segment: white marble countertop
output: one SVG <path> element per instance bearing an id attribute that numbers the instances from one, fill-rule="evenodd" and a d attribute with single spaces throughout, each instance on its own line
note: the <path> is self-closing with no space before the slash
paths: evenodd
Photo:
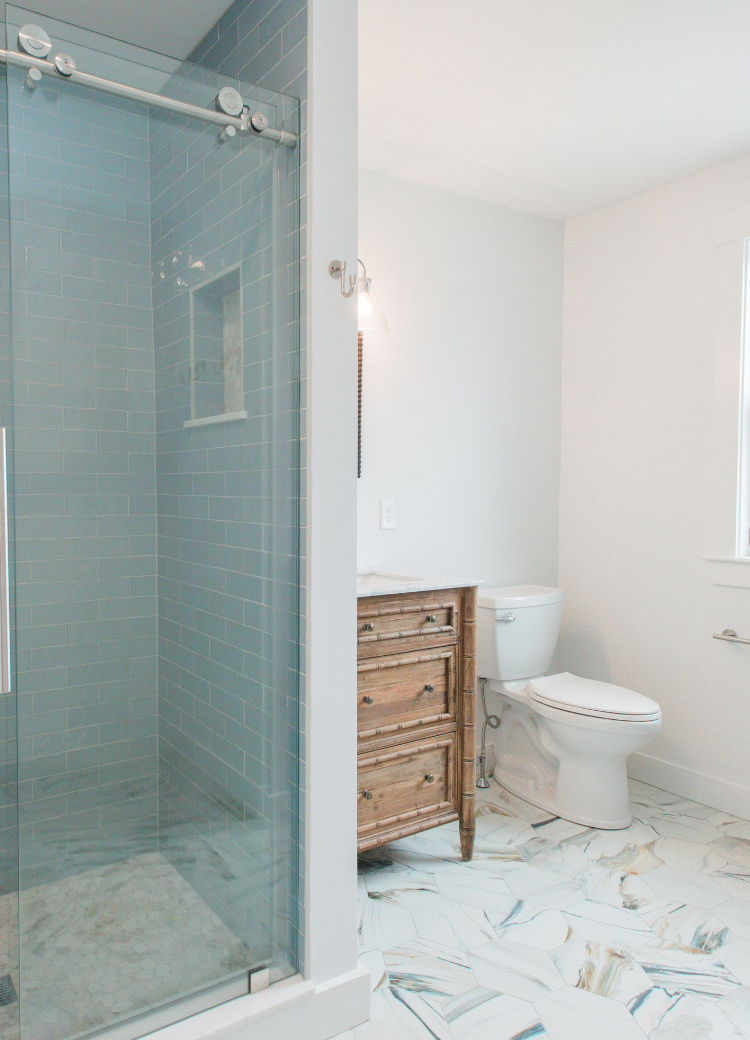
<path id="1" fill-rule="evenodd" d="M 357 597 L 384 595 L 483 585 L 483 581 L 475 579 L 465 579 L 442 575 L 397 572 L 372 568 L 358 570 L 357 579 Z"/>

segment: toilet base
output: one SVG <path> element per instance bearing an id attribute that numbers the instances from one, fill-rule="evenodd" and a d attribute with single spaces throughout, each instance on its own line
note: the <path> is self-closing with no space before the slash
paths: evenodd
<path id="1" fill-rule="evenodd" d="M 619 830 L 629 827 L 633 821 L 631 815 L 616 821 L 595 819 L 567 811 L 563 814 L 555 804 L 555 791 L 549 788 L 535 789 L 515 777 L 496 767 L 492 775 L 497 783 L 509 792 L 534 805 L 548 812 L 553 816 L 584 826 L 604 830 Z"/>

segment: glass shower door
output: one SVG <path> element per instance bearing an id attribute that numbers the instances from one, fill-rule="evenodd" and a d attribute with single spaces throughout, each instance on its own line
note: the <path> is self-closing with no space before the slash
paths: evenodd
<path id="1" fill-rule="evenodd" d="M 298 854 L 298 523 L 297 102 L 18 8 L 6 7 L 7 48 L 17 53 L 19 29 L 30 23 L 42 27 L 51 40 L 50 63 L 61 53 L 72 57 L 76 71 L 71 77 L 44 67 L 39 81 L 11 54 L 7 74 L 12 351 L 1 409 L 10 434 L 15 623 L 14 686 L 18 733 L 18 870 L 13 873 L 13 805 L 9 817 L 9 880 L 4 890 L 11 918 L 17 901 L 18 964 L 8 962 L 22 1040 L 57 1040 L 110 1032 L 126 1040 L 248 991 L 250 974 L 275 981 L 296 971 Z M 178 112 L 101 89 L 76 72 L 184 103 Z M 280 133 L 281 141 L 236 130 L 236 98 Z M 211 121 L 230 87 L 227 126 Z"/>

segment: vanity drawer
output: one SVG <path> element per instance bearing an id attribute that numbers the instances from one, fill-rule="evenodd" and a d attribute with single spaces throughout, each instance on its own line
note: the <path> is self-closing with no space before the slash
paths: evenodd
<path id="1" fill-rule="evenodd" d="M 375 756 L 362 756 L 358 763 L 358 834 L 363 837 L 382 828 L 393 826 L 399 822 L 431 815 L 443 814 L 454 805 L 456 759 L 456 733 L 449 733 L 439 739 L 406 743 L 391 751 L 386 751 Z"/>
<path id="2" fill-rule="evenodd" d="M 458 672 L 458 647 L 453 647 L 440 651 L 417 655 L 391 654 L 358 664 L 358 738 L 362 740 L 427 725 L 432 725 L 456 720 L 456 676 Z"/>
<path id="3" fill-rule="evenodd" d="M 380 603 L 377 608 L 363 603 L 358 612 L 357 623 L 358 653 L 360 657 L 390 652 L 390 647 L 396 645 L 411 649 L 454 641 L 458 639 L 459 617 L 459 597 L 450 596 L 410 603 Z"/>

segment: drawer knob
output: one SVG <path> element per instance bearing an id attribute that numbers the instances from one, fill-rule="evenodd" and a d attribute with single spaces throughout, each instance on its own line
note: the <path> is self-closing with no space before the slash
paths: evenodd
<path id="1" fill-rule="evenodd" d="M 373 698 L 371 695 L 367 695 L 363 698 L 365 704 L 370 705 L 373 703 Z"/>
<path id="2" fill-rule="evenodd" d="M 368 631 L 369 632 L 374 631 L 374 623 L 370 622 L 366 622 L 363 626 L 364 631 Z"/>
<path id="3" fill-rule="evenodd" d="M 429 683 L 425 684 L 424 690 L 429 693 L 433 693 L 435 688 L 433 684 Z"/>
<path id="4" fill-rule="evenodd" d="M 362 792 L 364 799 L 368 800 L 372 799 L 373 795 L 372 791 L 370 790 L 365 790 Z"/>
<path id="5" fill-rule="evenodd" d="M 426 774 L 425 777 L 425 781 L 430 784 L 434 782 L 435 779 L 434 775 L 430 774 Z"/>
<path id="6" fill-rule="evenodd" d="M 427 618 L 428 623 L 435 623 L 437 619 L 435 614 L 429 614 Z"/>

